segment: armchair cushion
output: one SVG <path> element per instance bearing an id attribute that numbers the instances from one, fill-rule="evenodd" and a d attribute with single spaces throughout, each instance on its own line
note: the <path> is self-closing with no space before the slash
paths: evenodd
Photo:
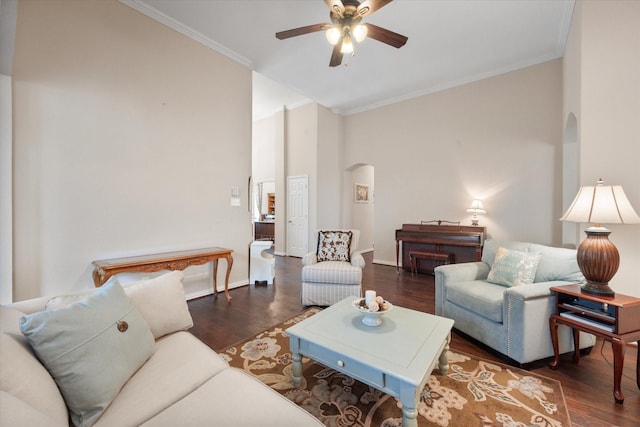
<path id="1" fill-rule="evenodd" d="M 302 269 L 302 282 L 338 284 L 360 284 L 362 277 L 362 269 L 352 266 L 351 264 L 340 261 L 326 261 L 310 266 L 304 266 Z"/>
<path id="2" fill-rule="evenodd" d="M 329 261 L 337 261 L 350 262 L 350 250 L 352 235 L 352 231 L 343 231 L 339 230 L 333 231 L 321 231 L 318 232 L 318 240 L 316 256 L 318 262 Z"/>
<path id="3" fill-rule="evenodd" d="M 496 251 L 496 255 L 487 278 L 488 282 L 506 286 L 515 286 L 533 283 L 541 256 L 540 252 L 531 253 L 515 250 L 511 250 L 501 247 Z"/>

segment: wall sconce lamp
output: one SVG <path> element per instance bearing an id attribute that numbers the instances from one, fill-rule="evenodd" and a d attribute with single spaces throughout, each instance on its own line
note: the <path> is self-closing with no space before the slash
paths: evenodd
<path id="1" fill-rule="evenodd" d="M 466 209 L 467 214 L 468 213 L 473 213 L 472 222 L 472 226 L 478 226 L 479 222 L 478 214 L 486 214 L 486 211 L 483 206 L 482 201 L 478 199 L 474 199 L 470 208 Z"/>
<path id="2" fill-rule="evenodd" d="M 580 269 L 586 279 L 587 283 L 580 288 L 582 292 L 611 298 L 616 293 L 608 286 L 608 282 L 613 278 L 619 267 L 619 253 L 616 247 L 608 238 L 610 231 L 600 224 L 633 224 L 640 223 L 640 219 L 628 200 L 621 186 L 603 186 L 603 180 L 599 179 L 596 186 L 582 186 L 572 203 L 560 220 L 581 223 L 591 223 L 595 225 L 584 230 L 587 237 L 579 246 L 577 252 L 577 261 Z"/>

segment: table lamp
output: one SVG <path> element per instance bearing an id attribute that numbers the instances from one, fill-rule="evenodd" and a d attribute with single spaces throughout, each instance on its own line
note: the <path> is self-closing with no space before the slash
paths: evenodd
<path id="1" fill-rule="evenodd" d="M 478 214 L 486 214 L 486 211 L 483 206 L 482 201 L 478 199 L 474 199 L 470 208 L 466 209 L 467 214 L 468 213 L 473 213 L 472 222 L 472 226 L 478 226 L 479 223 Z"/>
<path id="2" fill-rule="evenodd" d="M 600 224 L 633 224 L 640 223 L 640 218 L 634 210 L 627 198 L 621 186 L 604 186 L 602 179 L 598 179 L 596 186 L 582 186 L 572 203 L 560 220 L 581 223 L 591 223 L 595 224 L 584 231 L 587 237 L 579 246 L 577 252 L 577 262 L 586 282 L 581 288 L 582 292 L 600 296 L 611 297 L 615 294 L 608 284 L 618 270 L 619 264 L 619 253 L 616 247 L 608 238 L 610 231 Z"/>

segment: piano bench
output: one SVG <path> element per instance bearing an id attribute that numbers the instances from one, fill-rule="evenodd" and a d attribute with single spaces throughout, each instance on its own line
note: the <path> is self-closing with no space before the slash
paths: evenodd
<path id="1" fill-rule="evenodd" d="M 454 254 L 450 253 L 442 252 L 413 251 L 412 251 L 409 251 L 409 257 L 411 265 L 411 275 L 417 273 L 418 267 L 418 260 L 423 259 L 436 261 L 437 265 L 445 264 L 449 264 L 454 262 Z"/>

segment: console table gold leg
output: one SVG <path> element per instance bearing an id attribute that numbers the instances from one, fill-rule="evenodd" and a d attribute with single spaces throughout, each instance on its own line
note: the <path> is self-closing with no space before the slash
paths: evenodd
<path id="1" fill-rule="evenodd" d="M 212 272 L 213 292 L 215 297 L 217 297 L 218 293 L 217 286 L 217 275 L 218 261 L 219 260 L 215 259 L 212 262 L 213 272 Z"/>
<path id="2" fill-rule="evenodd" d="M 233 263 L 233 257 L 230 255 L 226 257 L 227 263 L 227 267 L 225 279 L 225 295 L 227 299 L 227 301 L 231 301 L 232 298 L 229 294 L 228 287 L 230 274 Z"/>

